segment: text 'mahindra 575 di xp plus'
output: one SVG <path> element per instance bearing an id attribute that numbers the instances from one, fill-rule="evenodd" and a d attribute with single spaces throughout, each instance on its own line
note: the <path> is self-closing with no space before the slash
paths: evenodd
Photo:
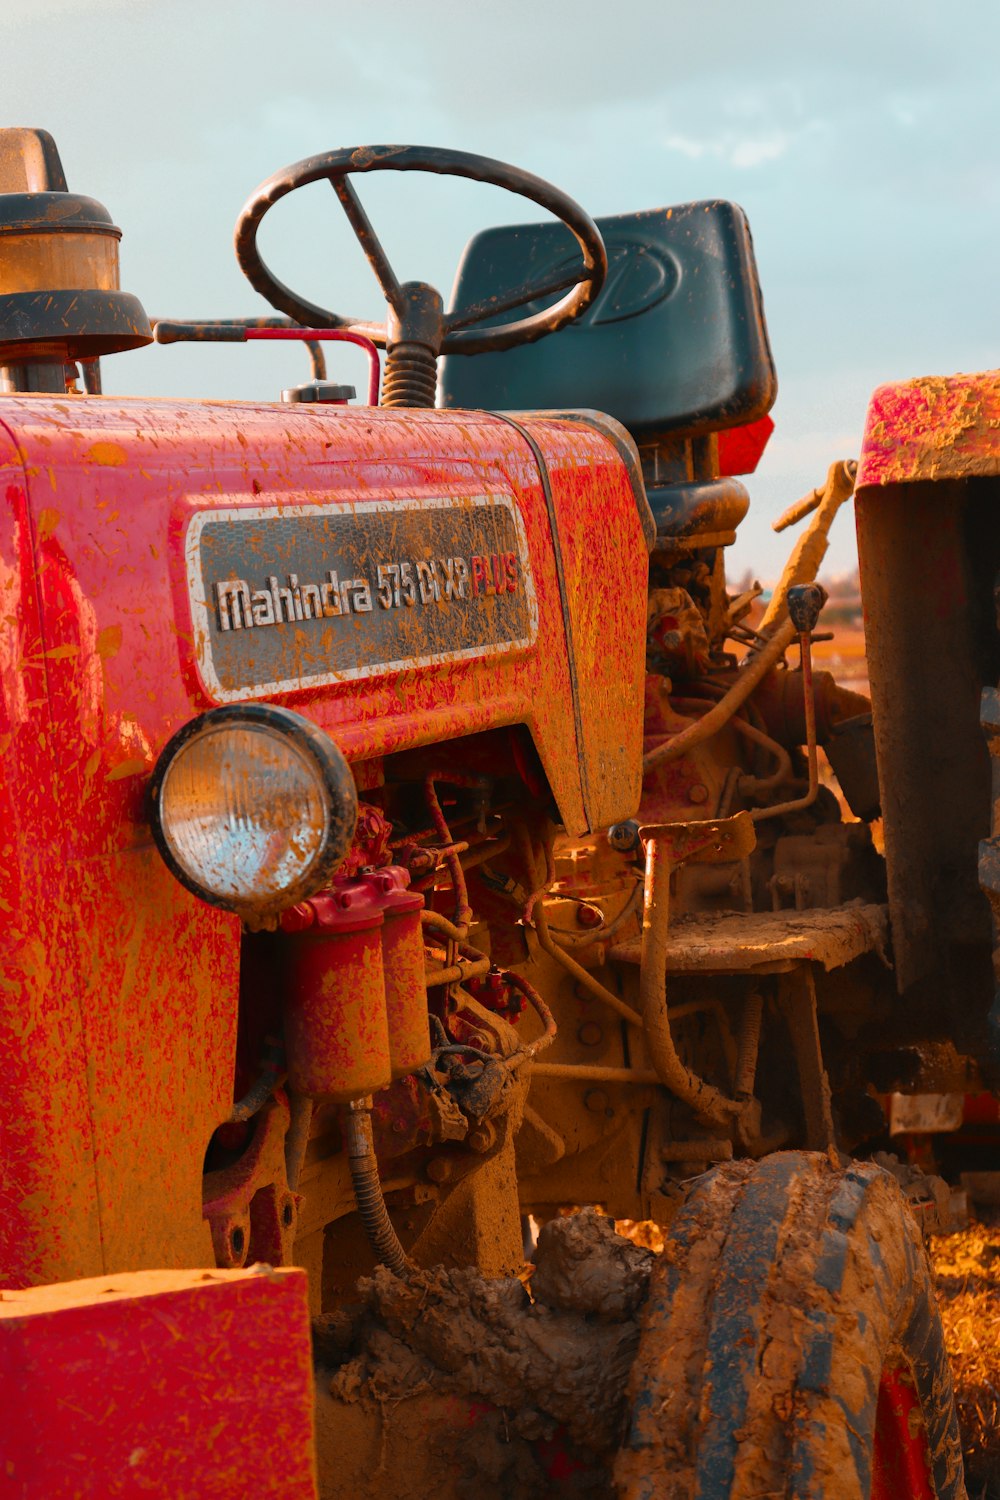
<path id="1" fill-rule="evenodd" d="M 782 522 L 803 527 L 766 609 L 726 592 L 725 565 L 777 392 L 749 232 L 740 208 L 713 200 L 599 220 L 532 174 L 461 152 L 389 145 L 329 151 L 278 173 L 255 191 L 236 224 L 238 262 L 277 316 L 154 325 L 118 283 L 118 232 L 102 205 L 68 190 L 54 142 L 41 130 L 0 132 L 0 1256 L 0 1495 L 23 1497 L 573 1496 L 957 1500 L 965 1494 L 951 1384 L 922 1241 L 939 1199 L 883 1159 L 885 1094 L 991 1087 L 992 900 L 1000 899 L 989 758 L 1000 741 L 1000 653 L 994 587 L 1000 564 L 1000 389 L 994 375 L 921 380 L 875 393 L 859 464 L 843 461 Z M 397 279 L 356 192 L 371 171 L 446 173 L 506 188 L 555 219 L 482 232 L 465 250 L 449 312 L 432 285 Z M 261 219 L 283 195 L 317 180 L 332 185 L 386 298 L 386 322 L 365 323 L 308 302 L 277 280 L 256 248 Z M 313 377 L 266 403 L 121 398 L 101 393 L 100 357 L 155 341 L 273 339 L 279 372 L 304 344 Z M 816 581 L 833 515 L 855 489 L 872 701 L 844 688 L 811 661 L 824 592 Z M 367 403 L 327 374 L 338 339 L 362 345 L 372 364 Z M 660 1256 L 615 1235 L 613 1219 L 656 1220 L 666 1239 Z"/>

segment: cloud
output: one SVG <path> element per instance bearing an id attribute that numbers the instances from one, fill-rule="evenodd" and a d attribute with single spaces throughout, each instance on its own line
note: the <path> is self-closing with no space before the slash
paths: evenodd
<path id="1" fill-rule="evenodd" d="M 730 156 L 731 164 L 738 168 L 753 168 L 770 161 L 776 160 L 786 154 L 792 139 L 786 132 L 776 131 L 766 136 L 745 139 L 738 142 L 732 150 Z"/>
<path id="2" fill-rule="evenodd" d="M 777 112 L 767 109 L 763 101 L 756 99 L 752 101 L 743 100 L 738 107 L 726 110 L 727 114 L 739 117 L 756 116 L 758 121 L 757 128 L 751 131 L 731 125 L 700 135 L 669 130 L 659 138 L 662 148 L 693 161 L 715 161 L 737 169 L 754 169 L 785 157 L 792 149 L 807 139 L 829 136 L 832 127 L 831 122 L 813 117 L 793 122 L 768 121 L 766 117 Z M 794 115 L 796 110 L 785 111 Z"/>
<path id="3" fill-rule="evenodd" d="M 756 136 L 740 136 L 733 132 L 724 132 L 715 138 L 705 139 L 672 133 L 662 138 L 662 145 L 668 151 L 677 153 L 691 160 L 712 159 L 724 162 L 736 168 L 753 168 L 778 159 L 788 151 L 793 138 L 788 132 L 777 130 Z"/>

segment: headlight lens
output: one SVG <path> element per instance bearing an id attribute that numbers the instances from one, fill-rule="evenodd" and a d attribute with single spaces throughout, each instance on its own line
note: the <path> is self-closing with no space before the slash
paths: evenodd
<path id="1" fill-rule="evenodd" d="M 176 734 L 160 756 L 151 785 L 151 821 L 159 850 L 177 879 L 203 899 L 258 922 L 298 902 L 323 885 L 340 864 L 352 841 L 358 803 L 353 777 L 341 752 L 322 731 L 298 714 L 271 705 L 247 704 L 208 711 Z"/>

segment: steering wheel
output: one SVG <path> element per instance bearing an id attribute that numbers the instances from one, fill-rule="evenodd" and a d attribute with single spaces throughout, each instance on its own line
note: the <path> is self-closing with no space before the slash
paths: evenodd
<path id="1" fill-rule="evenodd" d="M 418 346 L 435 361 L 438 354 L 474 354 L 499 351 L 537 340 L 579 317 L 599 292 L 607 273 L 607 255 L 601 235 L 592 218 L 569 196 L 533 174 L 492 159 L 464 152 L 425 147 L 385 145 L 339 149 L 314 156 L 278 171 L 256 190 L 241 212 L 236 225 L 235 244 L 238 263 L 252 285 L 275 307 L 305 326 L 351 330 L 390 350 L 398 346 Z M 356 174 L 386 170 L 429 172 L 493 185 L 527 198 L 555 215 L 571 231 L 582 251 L 582 266 L 551 280 L 477 303 L 445 316 L 439 292 L 422 282 L 399 282 L 349 179 Z M 286 194 L 323 178 L 330 182 L 376 277 L 389 308 L 387 323 L 375 323 L 336 314 L 304 299 L 280 282 L 267 267 L 257 250 L 257 229 L 268 210 Z M 472 325 L 522 304 L 569 288 L 566 295 L 548 309 L 498 327 L 478 331 Z"/>

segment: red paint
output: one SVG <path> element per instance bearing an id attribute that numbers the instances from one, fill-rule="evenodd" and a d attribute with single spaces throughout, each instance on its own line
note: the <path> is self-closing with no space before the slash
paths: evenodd
<path id="1" fill-rule="evenodd" d="M 774 430 L 774 421 L 768 414 L 753 422 L 721 431 L 717 434 L 718 450 L 718 472 L 720 476 L 738 476 L 754 472 Z"/>
<path id="2" fill-rule="evenodd" d="M 990 1125 L 1000 1124 L 1000 1095 L 986 1092 L 975 1094 L 967 1094 L 964 1099 L 963 1124 Z"/>
<path id="3" fill-rule="evenodd" d="M 883 1371 L 879 1389 L 874 1446 L 871 1500 L 934 1500 L 935 1494 L 929 1471 L 927 1439 L 921 1416 L 920 1405 L 909 1371 L 901 1367 Z"/>
<path id="4" fill-rule="evenodd" d="M 559 1494 L 564 1483 L 570 1485 L 567 1494 L 581 1493 L 575 1475 L 593 1475 L 593 1465 L 576 1456 L 569 1447 L 567 1429 L 560 1425 L 550 1438 L 535 1439 L 531 1444 L 550 1486 L 556 1486 L 552 1493 Z M 456 1397 L 454 1404 L 457 1426 L 474 1427 L 498 1410 L 492 1403 Z"/>
<path id="5" fill-rule="evenodd" d="M 2 1494 L 24 1500 L 146 1500 L 150 1495 L 212 1496 L 214 1500 L 245 1500 L 248 1496 L 286 1500 L 316 1500 L 313 1451 L 313 1387 L 305 1272 L 269 1269 L 265 1272 L 154 1272 L 117 1276 L 5 1295 L 0 1305 L 0 1403 L 4 1416 Z"/>
<path id="6" fill-rule="evenodd" d="M 380 382 L 380 366 L 378 350 L 371 340 L 361 335 L 345 330 L 292 328 L 288 329 L 249 328 L 244 331 L 244 339 L 249 340 L 270 339 L 308 341 L 312 342 L 335 341 L 351 343 L 363 349 L 369 358 L 368 406 L 378 407 Z"/>
<path id="7" fill-rule="evenodd" d="M 572 1454 L 567 1447 L 567 1436 L 566 1429 L 562 1427 L 556 1431 L 551 1439 L 538 1439 L 534 1446 L 547 1477 L 550 1482 L 558 1484 L 572 1480 L 573 1476 L 587 1472 L 588 1465 Z"/>
<path id="8" fill-rule="evenodd" d="M 472 556 L 471 561 L 472 583 L 472 596 L 477 596 L 481 590 L 485 592 L 488 585 L 489 573 L 486 559 L 480 556 Z"/>

